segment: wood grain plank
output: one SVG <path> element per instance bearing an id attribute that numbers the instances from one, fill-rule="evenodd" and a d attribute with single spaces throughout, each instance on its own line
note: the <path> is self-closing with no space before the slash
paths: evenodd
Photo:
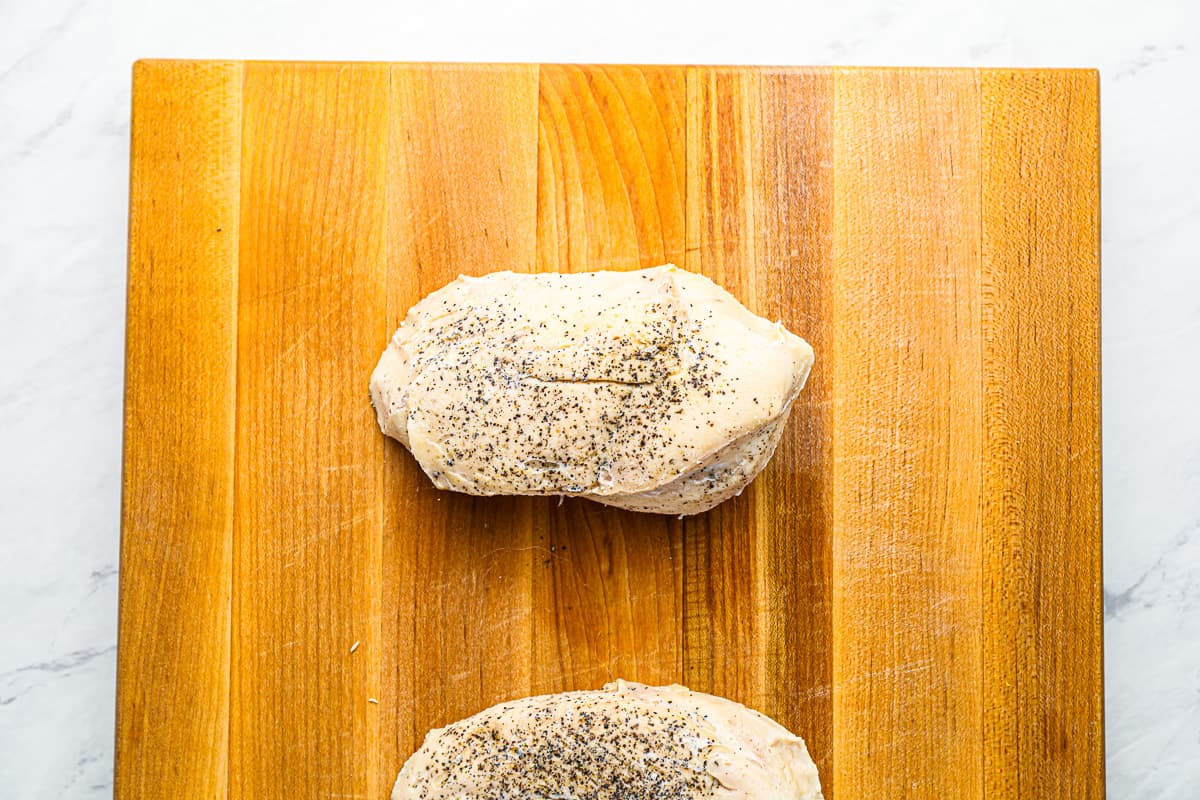
<path id="1" fill-rule="evenodd" d="M 383 445 L 366 398 L 367 380 L 386 335 L 385 238 L 389 70 L 383 65 L 302 65 L 250 63 L 245 72 L 238 358 L 237 505 L 235 517 L 230 796 L 260 798 L 366 796 L 378 787 L 379 708 L 368 701 L 379 694 Z"/>
<path id="2" fill-rule="evenodd" d="M 832 79 L 827 71 L 693 68 L 688 71 L 687 267 L 715 279 L 761 315 L 780 320 L 811 342 L 820 355 L 772 463 L 742 496 L 684 524 L 685 598 L 685 677 L 692 688 L 723 694 L 763 711 L 805 737 L 831 796 L 832 665 L 830 497 L 831 427 L 827 414 L 831 387 L 825 357 L 831 333 L 832 182 Z"/>
<path id="3" fill-rule="evenodd" d="M 1095 71 L 988 71 L 983 72 L 983 302 L 985 565 L 988 578 L 982 611 L 984 629 L 986 785 L 987 797 L 1098 798 L 1104 795 L 1100 466 L 1098 89 Z"/>
<path id="4" fill-rule="evenodd" d="M 540 68 L 537 207 L 537 261 L 539 270 L 569 272 L 602 269 L 629 269 L 683 260 L 685 226 L 684 183 L 685 72 L 679 67 L 586 67 L 545 65 Z M 551 508 L 547 541 L 534 541 L 534 691 L 543 692 L 597 687 L 618 677 L 656 684 L 680 681 L 682 676 L 681 528 L 677 520 L 607 508 L 581 500 Z"/>
<path id="5" fill-rule="evenodd" d="M 530 694 L 532 666 L 531 554 L 536 539 L 545 550 L 547 499 L 538 498 L 478 498 L 436 490 L 406 450 L 396 441 L 385 443 L 386 466 L 384 564 L 384 724 L 379 797 L 385 796 L 403 760 L 418 747 L 426 732 L 504 700 Z M 388 218 L 388 333 L 396 330 L 411 304 L 460 275 L 504 270 L 531 271 L 536 259 L 537 102 L 538 72 L 536 66 L 398 65 L 392 68 Z"/>
<path id="6" fill-rule="evenodd" d="M 763 225 L 768 256 L 758 261 L 758 311 L 804 336 L 825 357 L 815 363 L 775 457 L 779 462 L 760 476 L 761 485 L 754 509 L 765 541 L 765 583 L 769 612 L 766 636 L 767 682 L 775 696 L 763 710 L 802 735 L 821 772 L 827 800 L 833 799 L 832 612 L 832 372 L 828 354 L 832 351 L 833 187 L 833 77 L 827 70 L 802 70 L 764 77 L 761 91 L 764 113 L 763 160 L 778 170 L 769 183 Z"/>
<path id="7" fill-rule="evenodd" d="M 236 62 L 140 62 L 134 68 L 131 162 L 130 235 L 119 628 L 115 794 L 116 798 L 172 798 L 183 784 L 194 798 L 225 797 L 227 782 L 231 565 L 234 499 L 235 361 L 242 69 Z"/>
<path id="8" fill-rule="evenodd" d="M 684 246 L 685 134 L 686 76 L 683 68 L 665 67 L 543 65 L 540 70 L 538 220 L 538 261 L 540 271 L 620 270 L 682 262 Z"/>
<path id="9" fill-rule="evenodd" d="M 846 70 L 836 71 L 834 126 L 834 441 L 833 567 L 834 783 L 842 797 L 971 798 L 982 793 L 981 581 L 980 502 L 981 479 L 980 208 L 980 102 L 976 75 L 968 71 Z"/>

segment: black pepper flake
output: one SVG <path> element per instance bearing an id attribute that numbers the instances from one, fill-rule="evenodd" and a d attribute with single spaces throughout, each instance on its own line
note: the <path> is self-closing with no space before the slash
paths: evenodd
<path id="1" fill-rule="evenodd" d="M 409 387 L 424 387 L 422 398 L 440 398 L 410 407 L 410 423 L 418 418 L 426 430 L 445 431 L 439 440 L 448 476 L 437 470 L 430 475 L 438 483 L 468 475 L 478 488 L 547 494 L 577 494 L 592 490 L 618 472 L 624 479 L 671 470 L 692 454 L 664 424 L 700 404 L 713 410 L 711 416 L 688 426 L 690 430 L 714 429 L 723 411 L 713 407 L 714 397 L 733 397 L 726 388 L 729 366 L 708 344 L 694 310 L 681 309 L 676 295 L 655 289 L 636 300 L 629 293 L 596 311 L 596 317 L 622 321 L 620 337 L 609 328 L 553 309 L 526 310 L 506 297 L 484 298 L 467 307 L 441 300 L 439 311 L 421 321 L 421 346 L 411 354 Z M 585 295 L 576 289 L 575 299 L 564 298 L 564 309 Z M 495 341 L 503 341 L 503 352 L 496 353 Z"/>
<path id="2" fill-rule="evenodd" d="M 523 700 L 524 714 L 510 714 L 519 704 L 505 704 L 452 724 L 436 736 L 436 749 L 423 771 L 407 776 L 419 797 L 468 797 L 492 800 L 571 798 L 594 800 L 689 800 L 716 796 L 722 787 L 711 774 L 713 742 L 702 734 L 712 724 L 697 710 L 663 708 L 661 704 L 638 701 L 636 689 L 614 704 L 611 692 L 576 692 Z"/>

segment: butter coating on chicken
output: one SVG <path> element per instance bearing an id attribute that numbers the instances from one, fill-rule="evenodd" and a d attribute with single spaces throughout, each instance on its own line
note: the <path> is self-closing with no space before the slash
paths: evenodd
<path id="1" fill-rule="evenodd" d="M 437 487 L 474 494 L 575 495 L 631 510 L 675 514 L 700 513 L 737 494 L 763 469 L 777 446 L 792 403 L 803 386 L 813 362 L 812 347 L 781 325 L 756 316 L 707 278 L 668 265 L 635 271 L 562 274 L 493 273 L 480 278 L 462 277 L 413 305 L 370 378 L 371 395 L 382 431 L 405 444 Z"/>

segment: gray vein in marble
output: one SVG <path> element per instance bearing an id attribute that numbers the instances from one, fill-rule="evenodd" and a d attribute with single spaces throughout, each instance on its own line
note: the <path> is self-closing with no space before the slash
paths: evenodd
<path id="1" fill-rule="evenodd" d="M 855 27 L 856 35 L 843 39 L 834 40 L 825 47 L 824 54 L 814 62 L 821 64 L 843 63 L 866 44 L 874 37 L 891 26 L 895 20 L 895 13 L 891 8 L 884 6 L 876 10 L 858 23 Z"/>
<path id="2" fill-rule="evenodd" d="M 100 659 L 115 653 L 116 645 L 110 645 L 105 647 L 80 649 L 49 661 L 25 665 L 0 674 L 0 681 L 10 693 L 0 696 L 0 706 L 8 706 L 24 696 L 44 686 L 47 680 L 54 680 L 70 677 L 79 668 L 87 666 Z"/>
<path id="3" fill-rule="evenodd" d="M 107 756 L 103 751 L 94 751 L 85 754 L 77 759 L 72 771 L 66 778 L 61 788 L 65 792 L 73 788 L 84 775 L 90 765 L 95 764 L 99 762 Z"/>
<path id="4" fill-rule="evenodd" d="M 0 84 L 21 67 L 30 62 L 56 42 L 61 35 L 67 31 L 78 14 L 87 4 L 88 0 L 80 0 L 68 9 L 58 21 L 45 30 L 36 42 L 28 47 L 23 54 L 6 67 L 0 71 Z"/>
<path id="5" fill-rule="evenodd" d="M 973 62 L 978 61 L 987 56 L 998 51 L 1007 46 L 1011 46 L 1011 41 L 1005 38 L 976 43 L 968 46 L 967 51 L 969 59 Z"/>
<path id="6" fill-rule="evenodd" d="M 17 157 L 26 157 L 33 154 L 42 143 L 71 120 L 73 112 L 73 105 L 68 105 L 59 111 L 56 117 L 47 125 L 33 133 L 20 147 L 17 152 Z"/>
<path id="7" fill-rule="evenodd" d="M 1187 45 L 1180 43 L 1167 46 L 1160 46 L 1152 44 L 1144 45 L 1137 54 L 1114 73 L 1113 80 L 1120 81 L 1134 77 L 1146 68 L 1164 63 L 1179 54 L 1187 52 Z"/>
<path id="8" fill-rule="evenodd" d="M 1195 594 L 1192 600 L 1200 601 L 1200 591 L 1189 592 L 1188 577 L 1194 573 L 1190 559 L 1181 557 L 1181 551 L 1186 547 L 1200 544 L 1200 521 L 1196 521 L 1179 532 L 1159 554 L 1152 564 L 1122 591 L 1113 591 L 1106 587 L 1103 594 L 1105 619 L 1111 621 L 1120 619 L 1133 607 L 1148 608 L 1161 599 L 1162 591 L 1173 589 L 1186 597 Z"/>
<path id="9" fill-rule="evenodd" d="M 99 658 L 115 652 L 116 644 L 98 648 L 85 648 L 68 653 L 52 660 L 30 664 L 0 674 L 0 680 L 8 679 L 21 674 L 34 672 L 49 673 L 64 673 L 84 665 Z"/>
<path id="10" fill-rule="evenodd" d="M 92 571 L 88 577 L 93 586 L 92 590 L 89 592 L 89 596 L 118 574 L 118 569 L 116 565 L 112 564 L 107 564 L 98 569 Z"/>
<path id="11" fill-rule="evenodd" d="M 83 595 L 63 616 L 59 631 L 51 641 L 51 648 L 56 647 L 62 633 L 77 616 L 81 611 L 91 608 L 91 602 L 95 595 L 107 587 L 119 573 L 116 566 L 108 564 L 90 573 L 87 581 L 88 587 Z"/>

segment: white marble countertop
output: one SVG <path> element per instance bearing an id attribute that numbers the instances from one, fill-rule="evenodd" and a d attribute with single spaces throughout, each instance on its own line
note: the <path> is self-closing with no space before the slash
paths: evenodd
<path id="1" fill-rule="evenodd" d="M 833 3 L 801 12 L 758 0 L 653 4 L 644 0 L 574 3 L 528 0 L 505 3 L 341 3 L 223 0 L 195 3 L 84 0 L 0 1 L 0 571 L 0 795 L 9 798 L 98 798 L 111 795 L 130 74 L 131 61 L 143 57 L 1050 66 L 1097 66 L 1102 74 L 1104 479 L 1108 787 L 1112 798 L 1200 798 L 1200 190 L 1200 5 L 1193 0 L 1082 3 L 1008 0 L 973 9 L 953 0 Z"/>

